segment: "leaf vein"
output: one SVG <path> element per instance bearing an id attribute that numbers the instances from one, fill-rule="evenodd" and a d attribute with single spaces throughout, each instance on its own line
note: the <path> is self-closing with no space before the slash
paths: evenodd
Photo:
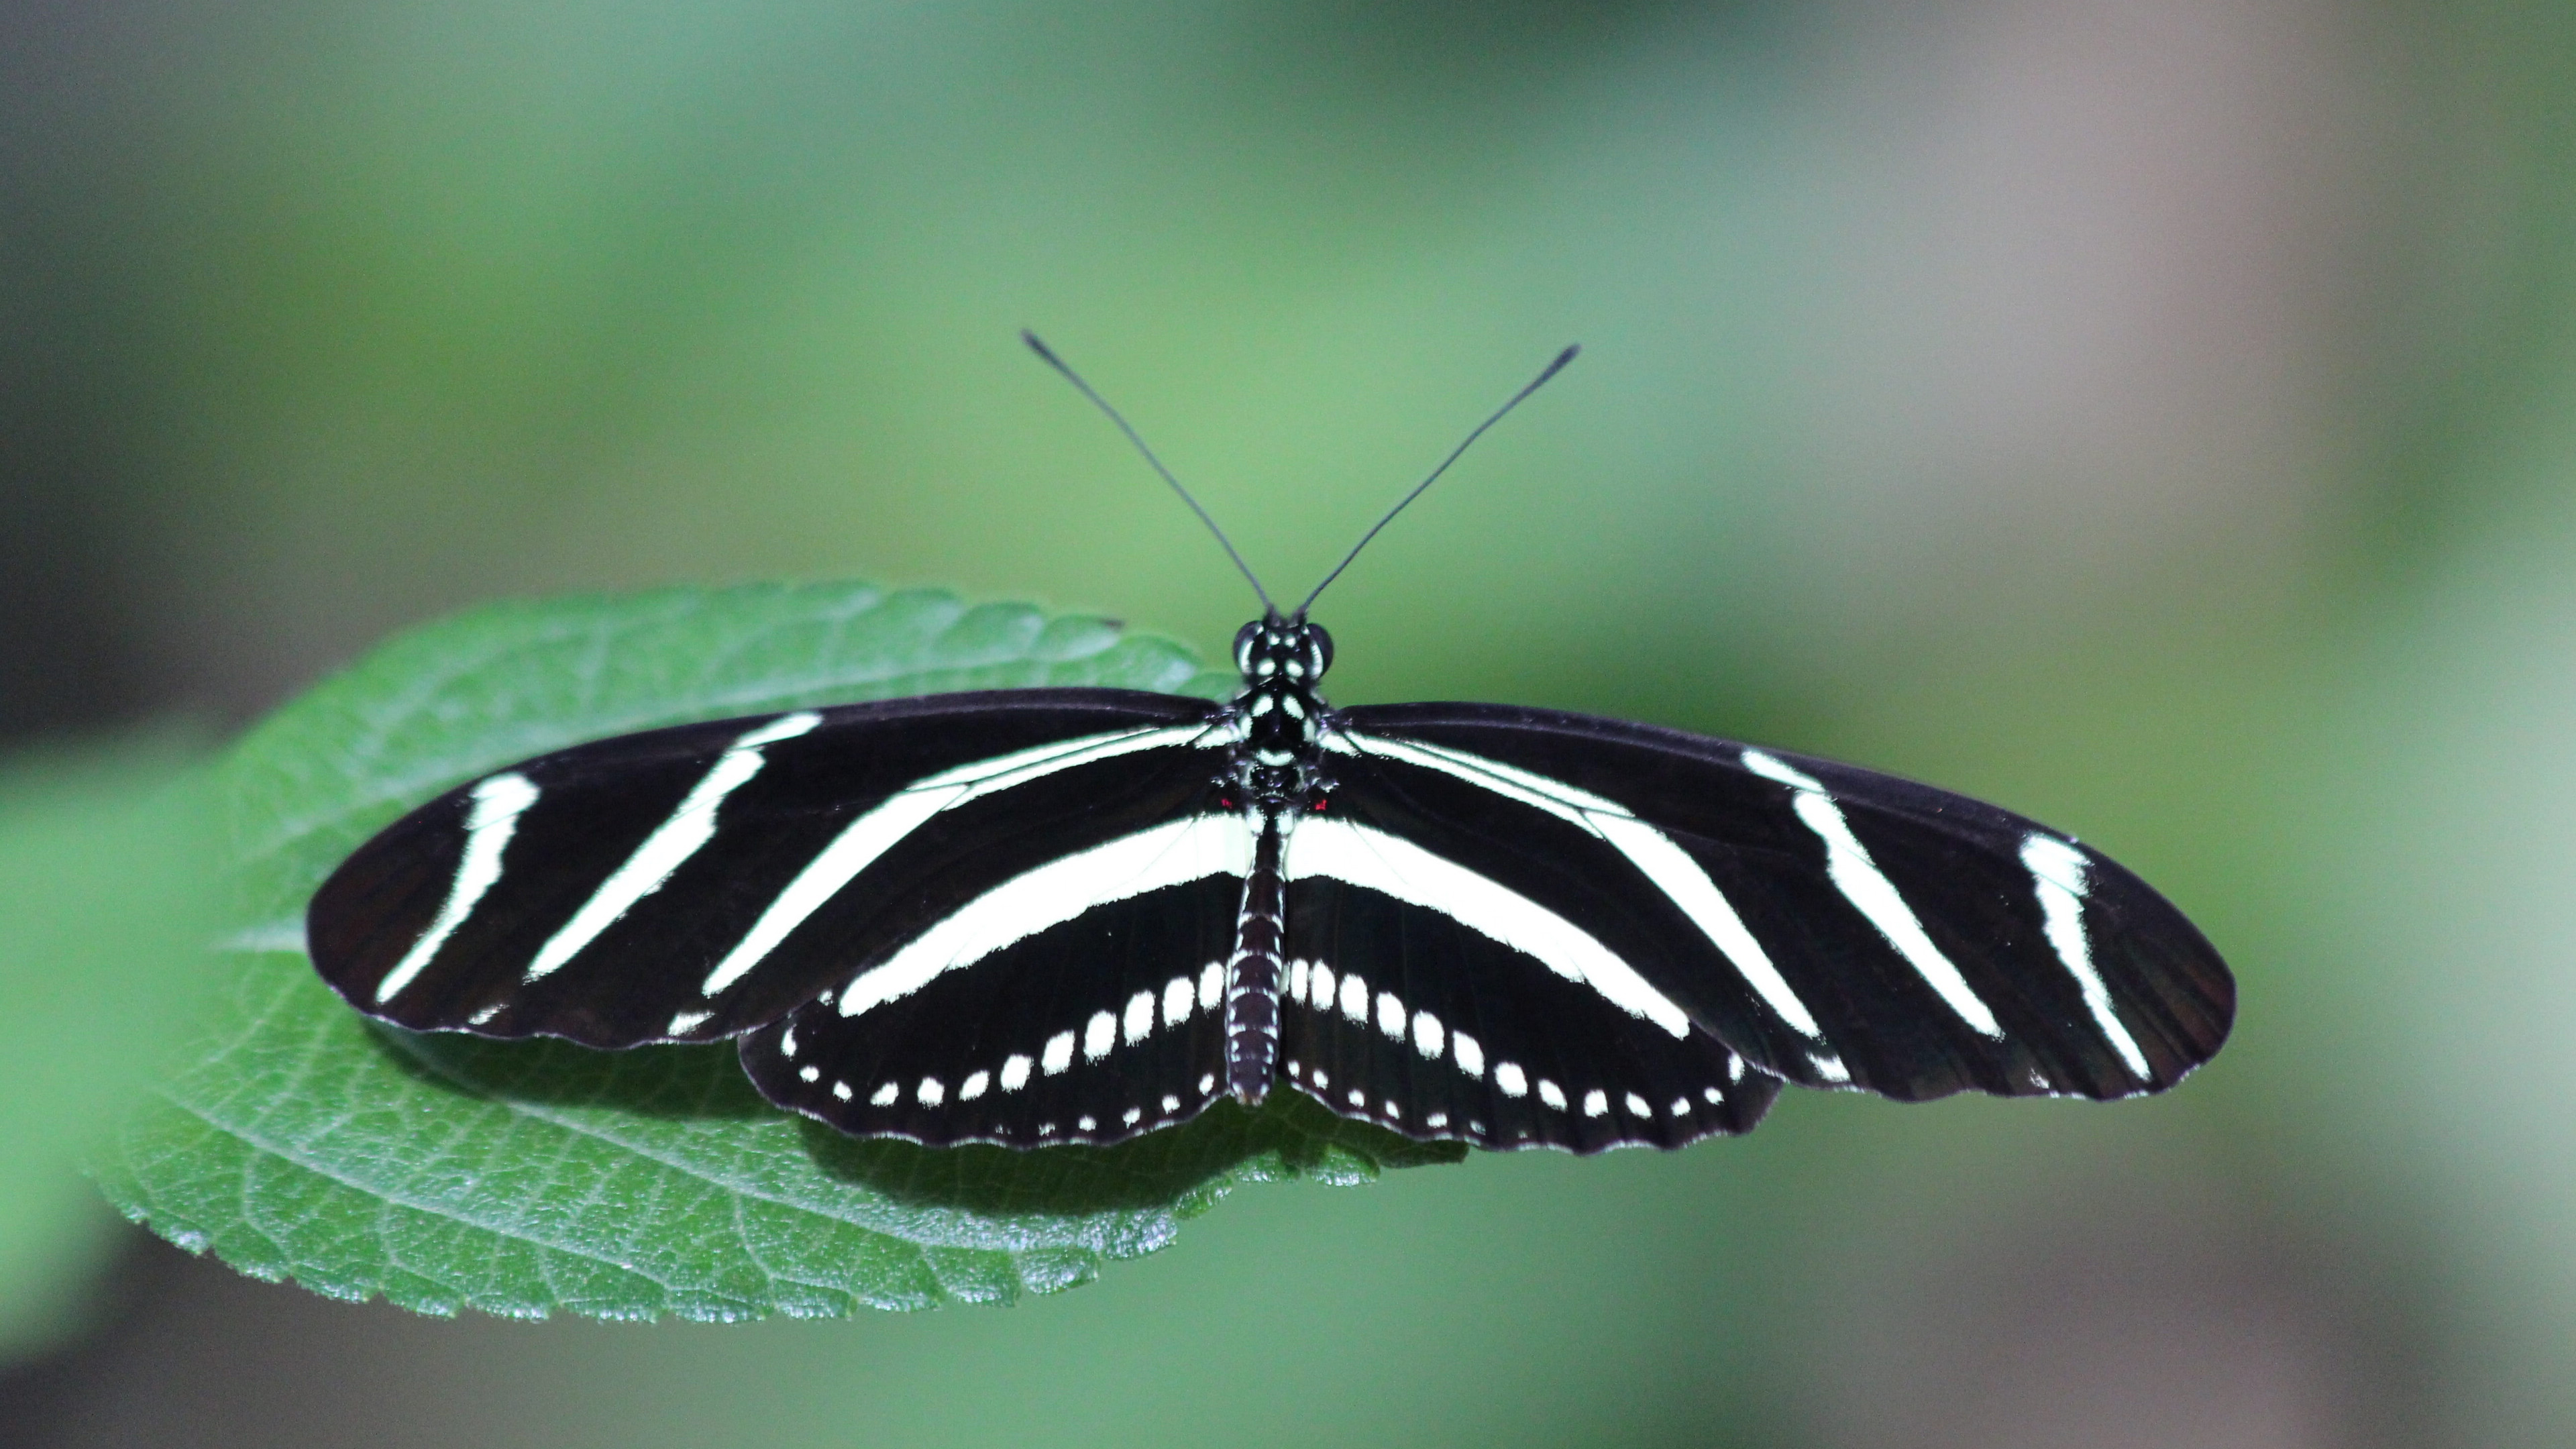
<path id="1" fill-rule="evenodd" d="M 446 1203 L 365 1181 L 337 1168 L 320 1156 L 285 1144 L 246 1127 L 219 1118 L 166 1092 L 159 1094 L 179 1110 L 277 1160 L 377 1200 L 506 1239 L 592 1261 L 633 1274 L 669 1292 L 685 1291 L 686 1285 L 578 1245 L 556 1241 L 521 1228 L 481 1220 Z M 471 1290 L 449 1281 L 443 1285 L 470 1298 Z M 246 1209 L 250 1190 L 249 1173 L 242 1178 Z M 253 1221 L 245 1212 L 244 1222 Z"/>

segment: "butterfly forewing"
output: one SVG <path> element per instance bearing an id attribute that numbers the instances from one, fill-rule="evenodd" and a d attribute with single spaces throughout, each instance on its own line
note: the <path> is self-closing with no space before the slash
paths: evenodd
<path id="1" fill-rule="evenodd" d="M 2233 984 L 2206 941 L 2160 897 L 2102 856 L 1997 808 L 1876 773 L 1666 730 L 1552 712 L 1473 705 L 1417 705 L 1345 710 L 1331 755 L 1340 783 L 1335 804 L 1380 815 L 1437 850 L 1576 920 L 1692 1018 L 1771 1073 L 1810 1085 L 1852 1085 L 1906 1099 L 1963 1089 L 2114 1097 L 2167 1087 L 2218 1049 L 2233 1013 Z"/>
<path id="2" fill-rule="evenodd" d="M 687 726 L 612 739 L 548 755 L 460 787 L 393 825 L 345 862 L 317 894 L 307 917 L 310 948 L 323 977 L 362 1010 L 413 1029 L 469 1029 L 492 1036 L 554 1035 L 597 1046 L 728 1037 L 777 1018 L 1003 880 L 1070 848 L 1193 809 L 1209 778 L 1205 701 L 1113 690 L 1031 690 L 926 697 Z"/>

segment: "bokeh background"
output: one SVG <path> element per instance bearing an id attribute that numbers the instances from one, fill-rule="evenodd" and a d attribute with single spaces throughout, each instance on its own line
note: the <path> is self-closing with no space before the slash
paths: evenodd
<path id="1" fill-rule="evenodd" d="M 2548 0 L 1612 0 L 815 3 L 18 0 L 0 11 L 0 728 L 1 1441 L 24 1445 L 1299 1444 L 2542 1446 L 2576 1434 L 2576 9 Z M 1224 559 L 1098 417 L 1014 341 L 1035 325 L 1130 413 L 1282 592 L 1300 590 L 1471 423 L 1569 339 L 1588 352 L 1378 543 L 1328 599 L 1339 701 L 1492 697 L 1632 716 L 1841 756 L 1991 797 L 2107 847 L 2191 911 L 2238 969 L 2243 1014 L 2228 1052 L 2170 1097 L 2113 1106 L 1792 1095 L 1754 1137 L 1673 1154 L 1487 1156 L 1354 1189 L 1255 1187 L 1096 1284 L 1010 1309 L 731 1327 L 427 1320 L 242 1279 L 116 1222 L 67 1165 L 186 1013 L 152 968 L 193 917 L 187 759 L 393 628 L 488 596 L 748 578 L 857 576 L 1100 611 L 1217 651 L 1250 606 Z"/>

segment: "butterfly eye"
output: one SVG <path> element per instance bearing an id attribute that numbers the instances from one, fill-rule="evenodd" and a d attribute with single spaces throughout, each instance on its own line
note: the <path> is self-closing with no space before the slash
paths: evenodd
<path id="1" fill-rule="evenodd" d="M 1234 642 L 1234 654 L 1239 672 L 1247 675 L 1251 672 L 1254 648 L 1262 632 L 1260 621 L 1253 621 L 1245 624 L 1239 629 Z"/>
<path id="2" fill-rule="evenodd" d="M 1330 668 L 1333 658 L 1334 645 L 1330 634 L 1320 625 L 1310 624 L 1306 626 L 1310 677 L 1319 677 Z"/>

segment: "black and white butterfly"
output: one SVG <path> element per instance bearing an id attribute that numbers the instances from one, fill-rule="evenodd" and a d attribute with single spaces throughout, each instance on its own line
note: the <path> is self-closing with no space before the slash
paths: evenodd
<path id="1" fill-rule="evenodd" d="M 409 1029 L 558 1037 L 601 1048 L 735 1038 L 748 1076 L 770 1100 L 851 1133 L 1018 1146 L 1116 1142 L 1284 1087 L 1409 1137 L 1503 1147 L 1665 1146 L 1751 1129 L 1785 1082 L 1924 1099 L 1960 1090 L 2114 1098 L 2165 1089 L 2217 1052 L 2233 1019 L 2234 983 L 2202 934 L 2137 877 L 2077 842 L 1993 806 L 1859 768 L 1645 725 L 1486 703 L 1331 708 L 1319 692 L 1333 642 L 1306 612 L 1267 605 L 1236 637 L 1242 689 L 1227 702 L 1112 689 L 1048 688 L 928 696 L 657 729 L 551 753 L 458 787 L 387 828 L 343 863 L 311 902 L 307 942 L 322 976 L 360 1011 Z M 1029 342 L 1125 428 L 1125 422 L 1032 337 Z M 1572 359 L 1570 347 L 1513 404 Z"/>

